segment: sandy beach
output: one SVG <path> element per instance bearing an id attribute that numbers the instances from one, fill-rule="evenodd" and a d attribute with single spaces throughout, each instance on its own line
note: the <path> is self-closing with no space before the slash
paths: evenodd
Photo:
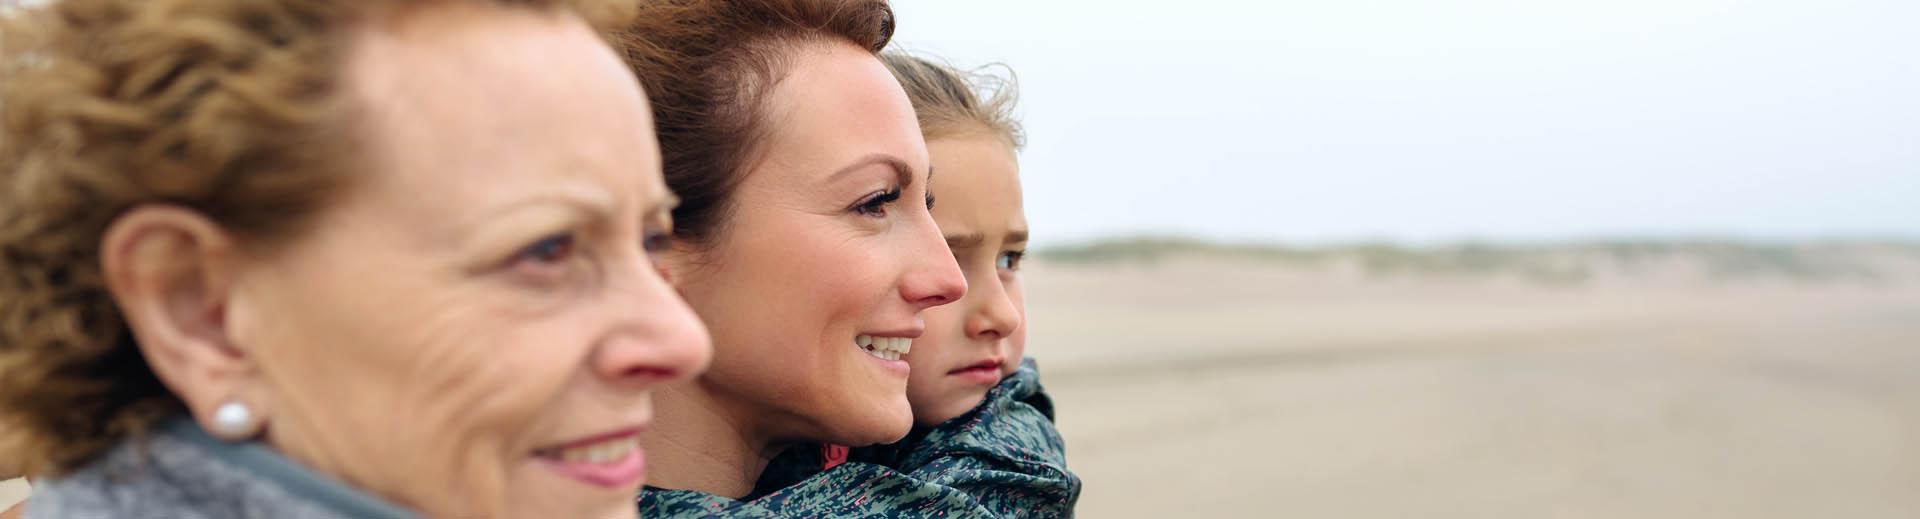
<path id="1" fill-rule="evenodd" d="M 1383 517 L 1920 518 L 1920 278 L 1913 262 L 1894 266 L 1893 275 L 1861 280 L 1717 279 L 1689 274 L 1610 276 L 1605 272 L 1579 283 L 1545 284 L 1496 276 L 1368 276 L 1338 269 L 1304 269 L 1258 262 L 1201 258 L 1138 264 L 1028 264 L 1031 350 L 1056 401 L 1071 463 L 1087 484 L 1079 509 L 1083 517 Z"/>
<path id="2" fill-rule="evenodd" d="M 1030 261 L 1023 276 L 1029 300 L 1030 354 L 1040 359 L 1045 383 L 1055 397 L 1072 467 L 1087 481 L 1079 515 L 1092 518 L 1234 517 L 1897 518 L 1920 516 L 1920 257 L 1884 260 L 1877 275 L 1829 280 L 1766 276 L 1728 279 L 1677 266 L 1622 275 L 1602 268 L 1574 283 L 1498 275 L 1377 275 L 1337 263 L 1318 266 L 1192 256 L 1146 263 Z M 0 508 L 19 498 L 18 481 L 0 484 Z"/>

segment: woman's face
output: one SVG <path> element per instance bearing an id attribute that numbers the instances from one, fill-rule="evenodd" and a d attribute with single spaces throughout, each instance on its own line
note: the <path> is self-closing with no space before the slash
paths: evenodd
<path id="1" fill-rule="evenodd" d="M 651 264 L 649 252 L 664 249 L 672 197 L 664 186 L 648 106 L 630 74 L 585 24 L 571 17 L 456 3 L 436 4 L 361 31 L 347 54 L 343 80 L 365 157 L 348 190 L 321 213 L 309 233 L 240 270 L 227 317 L 234 341 L 254 359 L 262 389 L 250 397 L 268 416 L 266 440 L 281 452 L 325 474 L 438 517 L 631 517 L 645 464 L 635 438 L 649 424 L 651 388 L 699 372 L 709 356 L 708 335 Z"/>
<path id="2" fill-rule="evenodd" d="M 931 184 L 940 197 L 933 213 L 953 254 L 966 278 L 969 290 L 959 302 L 926 311 L 927 330 L 907 358 L 913 369 L 907 391 L 918 425 L 934 425 L 959 416 L 977 406 L 989 389 L 1018 366 L 1025 349 L 1024 302 L 1018 274 L 1028 235 L 1016 160 L 1011 146 L 997 136 L 986 131 L 927 142 L 935 171 L 941 172 Z"/>
<path id="3" fill-rule="evenodd" d="M 798 50 L 789 75 L 770 92 L 767 112 L 773 128 L 758 163 L 751 166 L 731 199 L 731 209 L 713 241 L 676 257 L 670 269 L 682 293 L 714 334 L 715 354 L 711 369 L 698 380 L 732 414 L 776 441 L 805 440 L 864 445 L 898 440 L 911 427 L 911 411 L 906 398 L 907 364 L 896 356 L 924 331 L 921 311 L 959 299 L 967 288 L 927 208 L 928 158 L 912 109 L 902 90 L 874 55 L 849 45 L 821 44 Z"/>

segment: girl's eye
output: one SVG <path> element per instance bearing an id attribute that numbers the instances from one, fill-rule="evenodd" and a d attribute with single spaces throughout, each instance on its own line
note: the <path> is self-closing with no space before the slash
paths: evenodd
<path id="1" fill-rule="evenodd" d="M 1001 270 L 1010 271 L 1019 271 L 1021 261 L 1024 256 L 1024 251 L 1008 251 L 1003 253 L 997 258 L 996 267 Z"/>
<path id="2" fill-rule="evenodd" d="M 895 188 L 890 190 L 874 193 L 853 208 L 854 212 L 865 216 L 878 217 L 886 216 L 886 207 L 902 198 L 901 189 Z"/>
<path id="3" fill-rule="evenodd" d="M 928 210 L 933 210 L 935 203 L 935 197 L 930 190 L 925 197 L 925 205 Z"/>
<path id="4" fill-rule="evenodd" d="M 571 258 L 574 252 L 574 237 L 570 234 L 560 234 L 543 238 L 517 251 L 509 262 L 513 264 L 522 264 L 529 263 L 539 265 L 550 265 L 562 263 Z"/>

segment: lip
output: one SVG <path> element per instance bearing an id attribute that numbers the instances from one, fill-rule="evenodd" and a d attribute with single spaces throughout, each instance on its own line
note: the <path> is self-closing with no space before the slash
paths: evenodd
<path id="1" fill-rule="evenodd" d="M 858 333 L 861 335 L 867 335 L 877 337 L 904 338 L 913 339 L 917 339 L 923 335 L 925 327 L 917 325 L 912 327 L 898 329 L 887 331 L 867 331 Z"/>
<path id="2" fill-rule="evenodd" d="M 925 328 L 923 324 L 917 323 L 911 327 L 901 328 L 884 331 L 865 331 L 858 334 L 876 337 L 918 339 L 924 334 Z M 887 372 L 904 379 L 910 375 L 911 370 L 910 366 L 904 358 L 897 360 L 888 360 L 875 357 L 861 350 L 861 356 L 880 365 Z M 855 346 L 856 351 L 861 349 Z"/>
<path id="3" fill-rule="evenodd" d="M 1001 377 L 1001 369 L 1005 362 L 996 357 L 986 359 L 949 371 L 947 374 L 977 385 L 990 386 L 997 384 Z"/>
<path id="4" fill-rule="evenodd" d="M 901 378 L 907 378 L 911 371 L 910 366 L 904 358 L 899 360 L 890 360 L 878 358 L 863 351 L 859 351 L 859 348 L 853 348 L 860 353 L 858 354 L 862 357 L 878 364 L 886 371 Z"/>
<path id="5" fill-rule="evenodd" d="M 563 476 L 591 485 L 611 489 L 630 489 L 638 486 L 644 477 L 646 461 L 644 449 L 637 444 L 637 437 L 647 427 L 635 426 L 607 432 L 535 450 L 534 458 L 543 465 Z M 606 463 L 571 462 L 541 453 L 555 453 L 559 451 L 633 436 L 636 445 L 620 459 Z"/>

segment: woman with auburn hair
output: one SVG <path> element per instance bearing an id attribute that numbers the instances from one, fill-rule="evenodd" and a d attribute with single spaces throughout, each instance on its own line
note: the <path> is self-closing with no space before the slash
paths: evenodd
<path id="1" fill-rule="evenodd" d="M 538 0 L 60 0 L 9 15 L 8 41 L 0 66 L 0 362 L 0 440 L 36 479 L 29 517 L 362 518 L 399 517 L 630 517 L 645 465 L 636 435 L 650 424 L 650 392 L 702 370 L 709 354 L 706 332 L 653 266 L 669 237 L 673 198 L 662 181 L 646 97 L 591 23 L 622 23 L 632 6 L 613 0 L 566 5 Z"/>
<path id="2" fill-rule="evenodd" d="M 892 36 L 892 10 L 880 0 L 663 0 L 644 3 L 621 48 L 653 101 L 668 185 L 684 200 L 675 211 L 676 243 L 665 262 L 668 276 L 714 335 L 712 368 L 692 381 L 671 385 L 657 394 L 658 426 L 641 438 L 654 460 L 649 487 L 639 496 L 642 514 L 649 517 L 766 516 L 923 516 L 982 517 L 994 515 L 961 489 L 932 484 L 879 465 L 852 462 L 783 487 L 755 490 L 771 459 L 795 448 L 818 449 L 821 444 L 864 446 L 898 441 L 913 427 L 905 356 L 925 330 L 924 312 L 964 297 L 966 284 L 933 219 L 932 168 L 912 103 L 877 55 Z"/>
<path id="3" fill-rule="evenodd" d="M 884 466 L 926 483 L 964 491 L 988 512 L 1001 517 L 1071 517 L 1083 482 L 1066 467 L 1064 442 L 1054 425 L 1052 399 L 1042 390 L 1035 361 L 1025 358 L 1025 312 L 1019 272 L 1028 237 L 1016 155 L 1025 138 L 1020 124 L 1012 112 L 1016 94 L 1012 79 L 981 72 L 965 72 L 927 58 L 888 51 L 881 58 L 911 99 L 937 175 L 930 185 L 941 197 L 933 212 L 951 251 L 968 280 L 969 290 L 962 300 L 926 311 L 926 330 L 906 359 L 912 368 L 907 389 L 916 427 L 904 440 L 887 445 L 851 450 L 850 460 Z M 766 489 L 786 487 L 833 468 L 834 460 L 820 454 L 829 450 L 793 449 L 776 461 L 759 483 Z"/>

